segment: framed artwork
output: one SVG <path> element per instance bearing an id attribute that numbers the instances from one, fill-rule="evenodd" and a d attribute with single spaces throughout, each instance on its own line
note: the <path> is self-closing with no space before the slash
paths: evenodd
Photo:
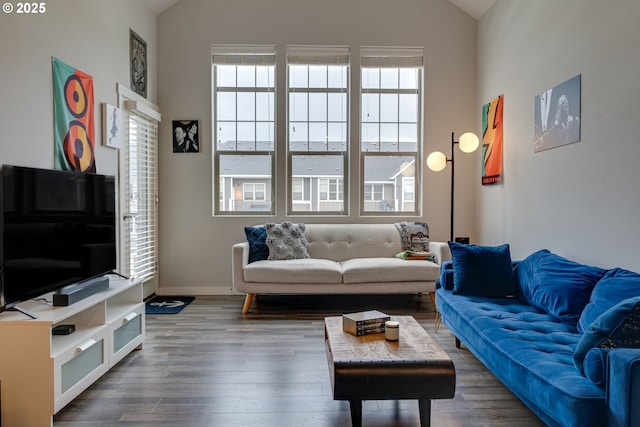
<path id="1" fill-rule="evenodd" d="M 482 185 L 488 185 L 500 183 L 503 178 L 503 113 L 504 95 L 500 95 L 482 107 L 482 155 L 483 159 L 482 168 Z"/>
<path id="2" fill-rule="evenodd" d="M 123 128 L 122 111 L 118 108 L 107 103 L 102 103 L 102 145 L 112 148 L 121 148 L 121 140 L 123 133 Z"/>
<path id="3" fill-rule="evenodd" d="M 580 121 L 581 109 L 581 75 L 578 75 L 536 96 L 534 108 L 535 114 L 535 142 L 534 151 L 537 152 L 550 149 L 580 141 L 581 135 L 581 125 Z"/>
<path id="4" fill-rule="evenodd" d="M 147 46 L 145 41 L 132 30 L 130 28 L 130 65 L 131 87 L 133 91 L 146 98 L 147 94 Z"/>
<path id="5" fill-rule="evenodd" d="M 172 120 L 173 138 L 173 153 L 199 153 L 199 143 L 198 120 Z"/>

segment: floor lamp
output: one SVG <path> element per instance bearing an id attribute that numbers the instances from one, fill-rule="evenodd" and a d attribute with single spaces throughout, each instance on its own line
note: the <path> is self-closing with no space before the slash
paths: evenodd
<path id="1" fill-rule="evenodd" d="M 437 151 L 430 154 L 427 158 L 427 166 L 432 170 L 437 172 L 443 170 L 446 166 L 447 162 L 451 162 L 451 174 L 450 217 L 450 241 L 454 241 L 454 190 L 455 168 L 455 152 L 454 147 L 457 143 L 461 152 L 469 153 L 473 152 L 479 147 L 479 139 L 474 133 L 468 132 L 461 135 L 459 141 L 455 141 L 454 133 L 452 131 L 451 136 L 451 159 L 447 158 L 444 153 Z"/>
<path id="2" fill-rule="evenodd" d="M 454 241 L 454 191 L 455 169 L 455 153 L 454 146 L 458 143 L 460 150 L 466 153 L 474 152 L 479 147 L 479 139 L 474 133 L 468 132 L 461 135 L 459 141 L 455 141 L 454 133 L 452 131 L 451 138 L 451 157 L 449 160 L 444 153 L 437 151 L 430 154 L 427 158 L 427 166 L 432 170 L 437 172 L 443 170 L 446 166 L 447 162 L 451 162 L 450 213 L 450 241 Z M 436 311 L 436 319 L 433 331 L 437 332 L 441 321 L 441 316 L 435 305 L 435 295 L 433 293 L 432 302 Z"/>

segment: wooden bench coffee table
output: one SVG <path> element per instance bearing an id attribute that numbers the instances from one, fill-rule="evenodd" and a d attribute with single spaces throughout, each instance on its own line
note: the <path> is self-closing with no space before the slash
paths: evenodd
<path id="1" fill-rule="evenodd" d="M 342 330 L 342 316 L 324 318 L 325 342 L 334 400 L 349 400 L 353 427 L 360 427 L 362 423 L 362 400 L 384 400 L 417 399 L 419 403 L 420 421 L 423 427 L 430 426 L 431 399 L 453 398 L 455 393 L 455 368 L 450 358 L 412 316 L 392 316 L 392 320 L 398 321 L 400 326 L 400 337 L 398 341 L 386 341 L 383 333 L 357 337 Z"/>

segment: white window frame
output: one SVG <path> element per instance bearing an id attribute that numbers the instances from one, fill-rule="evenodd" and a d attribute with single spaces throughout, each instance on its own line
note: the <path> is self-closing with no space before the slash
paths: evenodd
<path id="1" fill-rule="evenodd" d="M 287 214 L 292 215 L 348 215 L 348 180 L 349 142 L 350 48 L 343 46 L 287 46 L 287 195 Z M 317 180 L 316 194 L 309 195 L 309 199 L 318 200 L 310 205 L 293 199 L 293 184 L 295 160 L 303 158 L 311 159 L 323 157 L 327 160 L 338 156 L 342 157 L 336 161 L 341 164 L 341 171 L 334 171 L 341 174 L 342 190 L 342 200 L 320 200 L 319 181 L 322 171 L 305 171 L 306 176 Z M 304 70 L 306 66 L 309 74 L 318 71 L 323 67 L 327 67 L 327 85 L 314 87 L 309 83 L 306 88 L 295 81 L 296 71 Z M 308 100 L 326 94 L 326 119 L 321 121 L 311 120 L 308 114 L 312 107 Z M 344 110 L 340 110 L 340 120 L 330 120 L 329 98 L 332 94 L 344 98 Z M 292 117 L 292 111 L 296 111 L 293 99 L 297 98 L 296 94 L 301 94 L 307 98 L 307 119 Z M 329 67 L 345 67 L 340 86 L 331 86 Z M 327 133 L 323 146 L 312 140 L 310 128 L 315 127 L 324 126 Z M 342 208 L 338 210 L 322 210 L 322 202 L 332 202 L 341 203 Z M 336 144 L 331 144 L 332 129 L 341 128 L 340 141 Z M 301 131 L 295 128 L 297 123 L 307 131 L 306 136 L 294 136 L 294 132 Z M 308 207 L 307 211 L 299 209 L 303 207 Z"/>
<path id="2" fill-rule="evenodd" d="M 415 201 L 415 179 L 412 177 L 403 177 L 402 180 L 402 189 L 403 201 L 406 202 L 411 202 Z M 411 187 L 410 192 L 411 197 L 406 197 L 407 195 L 407 187 L 409 186 Z"/>
<path id="3" fill-rule="evenodd" d="M 211 45 L 212 61 L 212 96 L 213 174 L 212 174 L 214 194 L 212 198 L 213 202 L 213 215 L 249 215 L 253 216 L 266 215 L 275 215 L 276 204 L 275 193 L 276 136 L 277 132 L 276 98 L 277 94 L 276 81 L 276 47 L 272 45 Z M 265 204 L 256 211 L 252 207 L 244 209 L 235 207 L 244 199 L 244 190 L 239 200 L 234 200 L 236 192 L 232 188 L 228 195 L 229 200 L 225 200 L 220 192 L 224 192 L 225 186 L 222 179 L 229 179 L 229 187 L 239 180 L 234 179 L 237 175 L 224 170 L 225 156 L 232 157 L 240 156 L 248 162 L 253 158 L 266 157 L 269 171 L 260 171 L 262 179 L 265 173 L 270 174 L 264 179 L 269 182 L 269 189 L 265 184 Z M 271 84 L 261 85 L 256 81 L 255 85 L 250 87 L 232 86 L 218 87 L 218 67 L 225 65 L 243 67 L 251 66 L 260 67 L 272 67 L 269 80 L 273 79 Z M 261 120 L 255 114 L 253 119 L 242 120 L 238 118 L 238 96 L 255 94 L 255 104 L 257 112 L 257 96 L 261 93 L 271 94 L 273 104 L 269 103 L 269 114 L 273 119 Z M 219 115 L 218 94 L 224 92 L 236 94 L 235 115 L 233 120 L 218 120 Z M 235 122 L 235 147 L 222 149 L 219 145 L 220 123 L 232 123 Z M 253 147 L 239 141 L 238 123 L 253 124 L 255 135 Z M 258 127 L 268 127 L 270 142 L 268 148 L 263 144 L 258 144 Z"/>
<path id="4" fill-rule="evenodd" d="M 362 216 L 382 215 L 395 216 L 420 216 L 422 211 L 421 190 L 421 164 L 423 141 L 423 100 L 424 48 L 415 47 L 361 47 L 360 52 L 361 75 L 360 96 L 360 141 L 359 145 L 360 159 L 360 187 L 361 191 L 360 212 Z M 413 210 L 404 210 L 404 204 L 399 200 L 394 201 L 395 206 L 391 211 L 371 210 L 367 209 L 364 186 L 367 178 L 371 182 L 371 177 L 366 176 L 367 170 L 366 157 L 374 158 L 378 156 L 396 158 L 401 162 L 406 163 L 406 158 L 411 158 L 413 162 L 414 195 Z M 377 103 L 379 109 L 383 108 L 382 97 L 398 95 L 398 100 L 404 95 L 416 97 L 415 113 L 416 119 L 415 128 L 415 149 L 410 149 L 413 141 L 403 142 L 403 133 L 401 129 L 403 125 L 411 126 L 414 122 L 404 123 L 400 120 L 402 103 L 398 101 L 397 121 L 383 122 L 381 109 L 377 117 L 364 122 L 364 94 L 380 97 Z M 363 75 L 366 69 L 378 70 L 381 76 L 385 70 L 401 69 L 415 70 L 417 79 L 415 88 L 403 87 L 400 79 L 397 88 L 383 87 L 374 88 L 366 87 Z M 394 144 L 385 142 L 380 135 L 386 135 L 382 128 L 386 125 L 391 129 L 396 125 L 397 133 Z M 372 129 L 372 125 L 378 124 L 378 131 L 369 140 L 377 139 L 374 143 L 366 142 L 365 122 L 368 129 Z M 389 176 L 390 184 L 393 177 Z M 399 76 L 403 71 L 398 71 Z"/>
<path id="5" fill-rule="evenodd" d="M 305 190 L 305 186 L 304 184 L 305 178 L 299 177 L 292 177 L 292 195 L 291 197 L 293 202 L 304 202 L 309 200 L 309 196 Z M 299 193 L 300 197 L 296 197 L 297 193 Z M 299 186 L 299 191 L 295 188 Z"/>
<path id="6" fill-rule="evenodd" d="M 344 202 L 344 182 L 342 178 L 338 178 L 320 177 L 318 180 L 318 200 L 322 202 Z M 322 197 L 323 193 L 322 189 L 323 183 L 326 187 L 326 198 Z M 331 194 L 334 194 L 336 198 L 331 200 Z M 333 192 L 331 189 L 333 183 L 335 189 Z"/>

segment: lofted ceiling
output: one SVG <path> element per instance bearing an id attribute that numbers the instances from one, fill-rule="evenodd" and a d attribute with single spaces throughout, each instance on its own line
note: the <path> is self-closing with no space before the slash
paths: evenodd
<path id="1" fill-rule="evenodd" d="M 477 20 L 479 20 L 490 7 L 494 4 L 496 0 L 448 0 L 453 4 Z"/>
<path id="2" fill-rule="evenodd" d="M 497 0 L 447 0 L 449 1 L 463 11 L 477 20 L 479 20 L 483 15 L 493 4 Z M 156 15 L 159 15 L 180 1 L 181 0 L 134 0 L 139 2 L 147 9 Z"/>

